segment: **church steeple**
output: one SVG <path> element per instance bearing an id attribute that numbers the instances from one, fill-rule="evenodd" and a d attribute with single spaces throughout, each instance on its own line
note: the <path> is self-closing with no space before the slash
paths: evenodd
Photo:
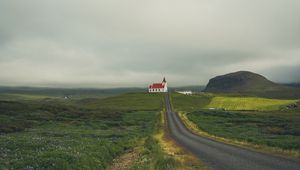
<path id="1" fill-rule="evenodd" d="M 165 77 L 164 77 L 162 82 L 165 83 L 166 83 L 166 81 Z"/>

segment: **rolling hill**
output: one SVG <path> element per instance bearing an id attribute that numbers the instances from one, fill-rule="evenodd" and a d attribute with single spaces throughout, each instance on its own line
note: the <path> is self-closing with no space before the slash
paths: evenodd
<path id="1" fill-rule="evenodd" d="M 205 92 L 220 93 L 230 93 L 246 95 L 263 97 L 272 98 L 291 98 L 296 99 L 300 98 L 300 88 L 281 85 L 273 82 L 261 75 L 247 71 L 240 71 L 231 73 L 215 77 L 209 80 L 209 82 L 204 90 Z"/>
<path id="2" fill-rule="evenodd" d="M 105 89 L 93 88 L 60 88 L 40 87 L 12 87 L 0 86 L 0 94 L 10 94 L 27 95 L 48 96 L 66 96 L 64 95 L 71 96 L 105 96 L 105 97 L 122 94 L 126 93 L 139 92 L 144 92 L 148 90 L 145 88 L 127 87 L 129 88 L 109 88 Z"/>

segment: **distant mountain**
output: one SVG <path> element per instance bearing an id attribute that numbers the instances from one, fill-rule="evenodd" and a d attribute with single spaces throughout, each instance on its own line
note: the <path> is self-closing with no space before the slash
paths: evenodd
<path id="1" fill-rule="evenodd" d="M 231 73 L 224 75 L 218 76 L 209 80 L 209 82 L 204 90 L 205 92 L 222 93 L 233 93 L 249 95 L 256 96 L 274 98 L 300 98 L 300 88 L 286 86 L 274 83 L 263 76 L 258 74 L 247 71 L 240 71 Z"/>
<path id="2" fill-rule="evenodd" d="M 300 83 L 290 83 L 286 84 L 282 84 L 284 85 L 294 87 L 300 87 Z"/>
<path id="3" fill-rule="evenodd" d="M 195 92 L 200 92 L 204 90 L 205 88 L 205 86 L 201 86 L 197 85 L 199 86 L 195 85 L 196 86 L 191 85 L 189 86 L 183 86 L 173 87 L 169 87 L 169 91 L 180 91 L 189 90 Z"/>

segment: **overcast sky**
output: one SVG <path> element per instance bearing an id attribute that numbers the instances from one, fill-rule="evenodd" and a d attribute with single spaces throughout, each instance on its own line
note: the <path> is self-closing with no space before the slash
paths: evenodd
<path id="1" fill-rule="evenodd" d="M 145 86 L 150 83 L 161 80 L 164 75 L 171 86 L 188 85 L 205 85 L 209 79 L 217 75 L 242 70 L 247 70 L 259 73 L 276 82 L 300 82 L 300 0 L 294 0 L 80 0 L 0 0 L 0 85 L 79 87 L 108 87 Z"/>

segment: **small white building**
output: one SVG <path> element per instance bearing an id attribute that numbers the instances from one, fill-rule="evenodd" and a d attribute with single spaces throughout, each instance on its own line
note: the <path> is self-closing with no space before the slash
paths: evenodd
<path id="1" fill-rule="evenodd" d="M 168 92 L 168 90 L 167 83 L 165 78 L 164 77 L 162 83 L 154 83 L 148 86 L 150 87 L 148 89 L 149 93 L 157 93 L 164 92 Z"/>
<path id="2" fill-rule="evenodd" d="M 192 95 L 192 91 L 186 91 L 188 90 L 184 91 L 175 91 L 178 93 L 186 95 Z"/>

